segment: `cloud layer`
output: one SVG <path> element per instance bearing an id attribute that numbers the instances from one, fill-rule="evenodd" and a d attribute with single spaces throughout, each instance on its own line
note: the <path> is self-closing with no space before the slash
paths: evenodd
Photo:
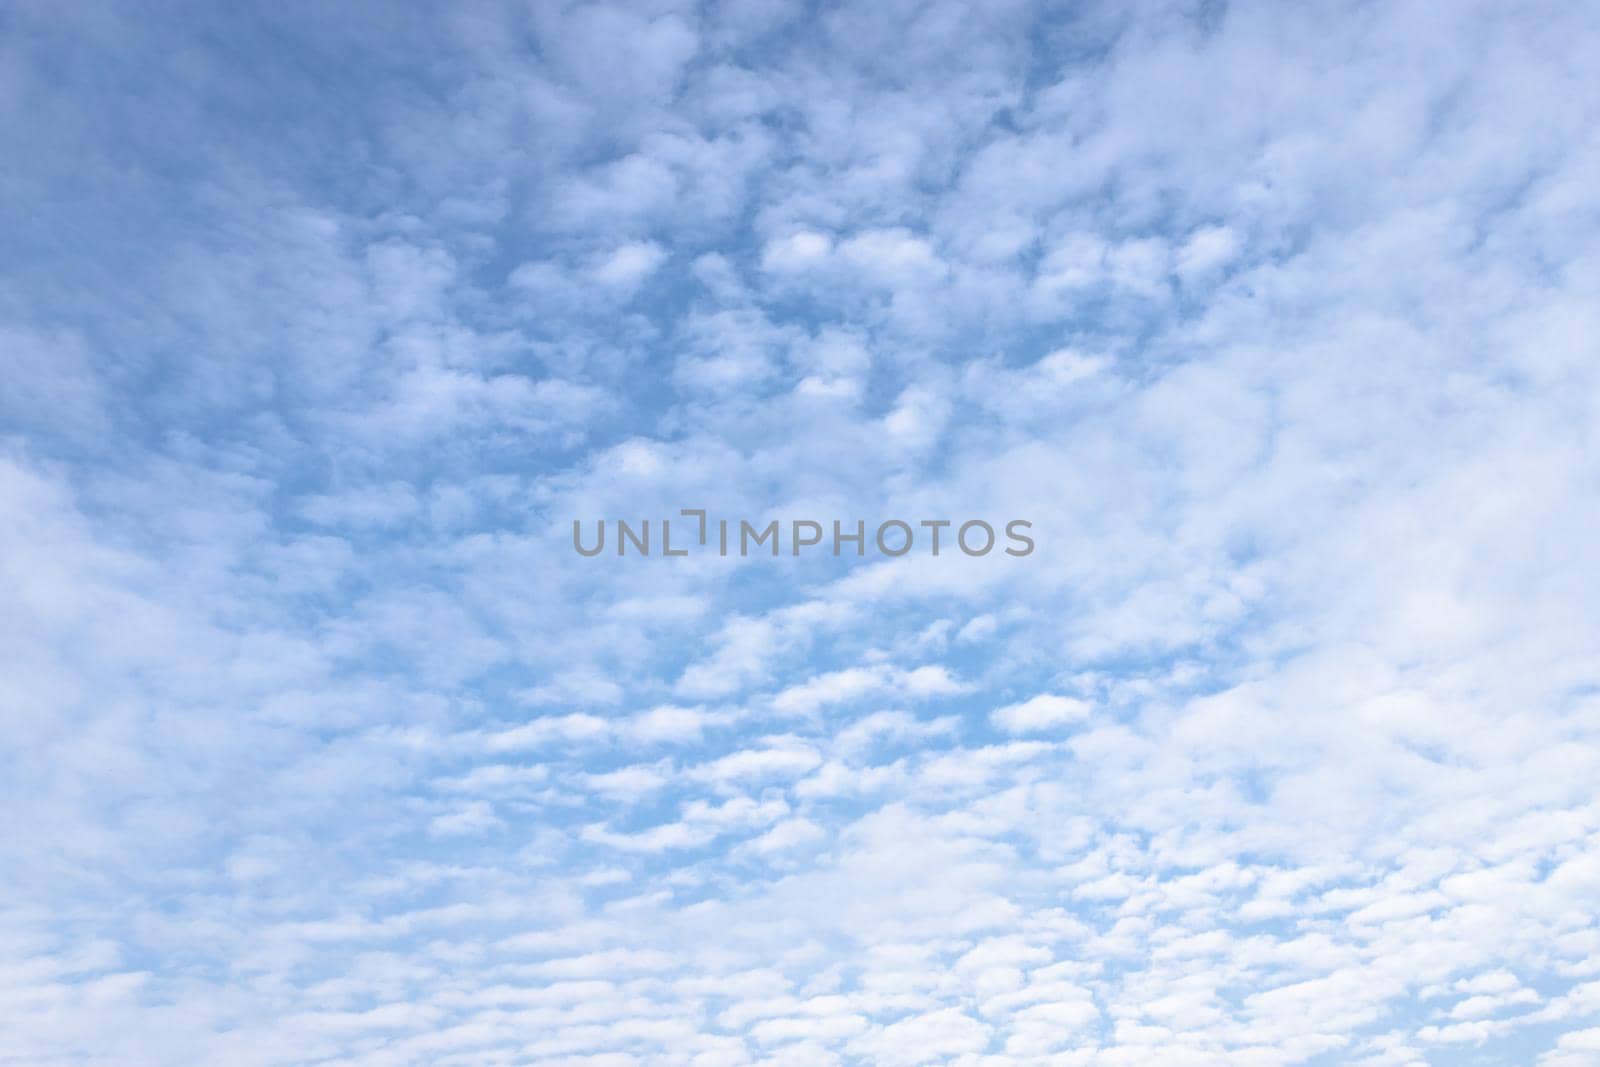
<path id="1" fill-rule="evenodd" d="M 0 1061 L 30 1065 L 1076 1065 L 1589 1065 L 1600 1052 L 1600 576 L 1599 29 L 1582 6 L 1538 3 L 679 4 L 14 6 L 0 17 L 0 370 Z M 571 550 L 571 520 L 674 517 L 685 507 L 739 519 L 1030 519 L 1032 556 L 584 558 Z"/>

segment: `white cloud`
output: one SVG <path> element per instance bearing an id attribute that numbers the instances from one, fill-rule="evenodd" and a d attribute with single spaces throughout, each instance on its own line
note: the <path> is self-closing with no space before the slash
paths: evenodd
<path id="1" fill-rule="evenodd" d="M 1066 725 L 1080 722 L 1090 717 L 1093 708 L 1081 699 L 1053 694 L 1040 694 L 1023 702 L 996 709 L 990 716 L 992 722 L 1007 733 L 1020 734 L 1052 731 Z"/>
<path id="2" fill-rule="evenodd" d="M 765 270 L 783 273 L 799 271 L 819 265 L 826 261 L 833 249 L 833 241 L 825 234 L 807 231 L 802 231 L 768 243 L 762 255 L 762 264 Z"/>
<path id="3" fill-rule="evenodd" d="M 825 833 L 816 823 L 804 818 L 795 818 L 779 823 L 760 836 L 752 840 L 750 847 L 757 853 L 768 854 L 787 852 L 813 844 L 825 838 Z"/>
<path id="4" fill-rule="evenodd" d="M 483 802 L 475 802 L 455 811 L 435 817 L 429 824 L 429 833 L 434 836 L 444 837 L 455 836 L 474 836 L 483 834 L 502 825 L 502 820 L 496 817 L 491 806 Z"/>
<path id="5" fill-rule="evenodd" d="M 1225 267 L 1239 254 L 1242 242 L 1238 234 L 1226 226 L 1208 226 L 1195 231 L 1184 243 L 1177 256 L 1176 272 L 1187 283 L 1204 280 Z"/>
<path id="6" fill-rule="evenodd" d="M 667 257 L 665 249 L 655 242 L 629 242 L 618 247 L 595 265 L 590 274 L 601 285 L 615 290 L 630 291 L 634 289 L 657 270 Z"/>
<path id="7" fill-rule="evenodd" d="M 709 714 L 699 709 L 669 705 L 661 705 L 635 715 L 629 722 L 626 728 L 630 735 L 644 743 L 679 743 L 692 741 L 699 738 L 706 725 L 714 720 Z"/>

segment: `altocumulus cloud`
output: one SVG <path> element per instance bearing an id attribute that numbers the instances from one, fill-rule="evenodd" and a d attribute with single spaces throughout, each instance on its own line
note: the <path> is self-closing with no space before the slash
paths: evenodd
<path id="1" fill-rule="evenodd" d="M 1581 3 L 1351 2 L 510 4 L 9 4 L 0 16 L 0 592 L 0 1061 L 24 1065 L 1316 1065 L 1587 1064 L 1600 1057 L 1600 548 L 1600 139 L 1600 25 Z M 1027 517 L 1034 553 L 580 558 L 571 519 L 677 516 L 683 508 L 756 519 Z"/>

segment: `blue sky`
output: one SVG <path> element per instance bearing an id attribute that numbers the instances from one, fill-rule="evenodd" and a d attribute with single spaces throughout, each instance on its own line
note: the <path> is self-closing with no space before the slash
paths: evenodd
<path id="1" fill-rule="evenodd" d="M 0 1064 L 42 1065 L 1024 1065 L 1590 1065 L 1600 1061 L 1600 550 L 1600 89 L 1600 26 L 1584 5 L 1551 3 L 881 3 L 53 4 L 22 1 L 0 13 Z M 1033 555 L 579 557 L 571 521 L 671 518 L 686 507 L 737 520 L 1031 520 Z"/>

